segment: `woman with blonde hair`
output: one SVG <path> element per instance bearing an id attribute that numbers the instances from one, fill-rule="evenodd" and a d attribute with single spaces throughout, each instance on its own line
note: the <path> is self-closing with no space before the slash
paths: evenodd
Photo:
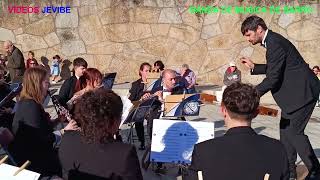
<path id="1" fill-rule="evenodd" d="M 44 176 L 61 175 L 61 168 L 55 151 L 53 145 L 56 139 L 53 133 L 53 123 L 50 119 L 49 114 L 44 111 L 42 104 L 47 94 L 49 86 L 49 75 L 47 71 L 40 67 L 26 69 L 23 79 L 23 86 L 17 108 L 14 118 L 12 128 L 15 137 L 13 142 L 9 146 L 9 152 L 11 152 L 14 159 L 20 167 L 23 163 L 28 160 L 32 162 L 28 169 L 39 173 Z M 61 130 L 61 134 L 63 134 L 65 130 L 77 130 L 76 122 L 72 120 L 65 128 Z"/>

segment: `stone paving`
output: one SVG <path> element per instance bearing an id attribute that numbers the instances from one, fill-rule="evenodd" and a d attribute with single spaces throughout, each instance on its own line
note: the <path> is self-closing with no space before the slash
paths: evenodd
<path id="1" fill-rule="evenodd" d="M 200 121 L 215 122 L 215 137 L 221 136 L 225 133 L 226 129 L 224 125 L 223 119 L 220 113 L 219 104 L 214 104 L 212 105 L 206 105 L 201 107 L 200 115 L 197 117 L 187 118 L 187 120 L 196 121 Z M 279 117 L 274 117 L 262 116 L 260 115 L 253 120 L 252 125 L 256 132 L 279 140 Z M 309 136 L 312 145 L 318 158 L 320 158 L 320 108 L 316 107 L 306 128 L 305 134 Z M 174 165 L 170 164 L 166 164 L 167 171 L 165 175 L 159 175 L 154 173 L 150 166 L 147 171 L 143 170 L 144 179 L 149 180 L 169 180 L 182 179 L 177 175 L 178 169 Z M 113 90 L 120 95 L 127 95 L 130 84 L 123 84 L 119 85 L 115 85 Z M 262 98 L 261 103 L 268 106 L 278 108 L 275 104 L 269 93 Z M 201 86 L 198 90 L 209 93 L 214 91 L 219 90 L 219 87 L 215 86 Z M 129 131 L 129 126 L 123 125 L 121 134 L 125 140 Z M 47 111 L 54 117 L 56 116 L 55 111 L 50 101 Z M 140 161 L 144 152 L 138 150 L 137 149 Z M 297 163 L 299 166 L 303 164 L 298 157 Z M 60 88 L 60 83 L 51 87 L 53 88 Z M 138 147 L 140 143 L 136 140 L 134 144 Z M 147 134 L 146 138 L 148 142 Z"/>

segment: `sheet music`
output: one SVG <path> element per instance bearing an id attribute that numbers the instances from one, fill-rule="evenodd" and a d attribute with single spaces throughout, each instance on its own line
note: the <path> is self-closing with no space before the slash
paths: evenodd
<path id="1" fill-rule="evenodd" d="M 12 175 L 20 168 L 6 164 L 1 164 L 0 167 L 0 179 L 3 180 L 38 180 L 40 176 L 41 175 L 35 172 L 31 171 L 25 169 L 20 172 L 15 176 Z"/>
<path id="2" fill-rule="evenodd" d="M 183 163 L 187 164 L 191 163 L 191 158 L 194 144 L 196 144 L 214 138 L 214 122 L 200 122 L 180 121 L 172 120 L 154 119 L 153 126 L 151 152 L 150 161 L 161 162 Z"/>
<path id="3" fill-rule="evenodd" d="M 123 111 L 121 119 L 121 124 L 120 122 L 119 129 L 124 122 L 128 116 L 132 107 L 133 107 L 133 105 L 130 100 L 129 100 L 127 96 L 121 96 L 121 98 L 123 105 Z"/>

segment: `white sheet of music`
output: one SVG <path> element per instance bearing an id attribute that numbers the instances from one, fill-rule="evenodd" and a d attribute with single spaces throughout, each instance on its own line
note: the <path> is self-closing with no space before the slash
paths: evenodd
<path id="1" fill-rule="evenodd" d="M 25 169 L 20 172 L 15 176 L 12 175 L 20 168 L 6 164 L 1 164 L 0 167 L 0 179 L 3 180 L 38 180 L 40 176 L 41 175 L 35 172 L 31 171 Z"/>
<path id="2" fill-rule="evenodd" d="M 120 126 L 119 124 L 119 129 L 124 122 L 129 114 L 130 111 L 133 106 L 133 105 L 130 100 L 129 100 L 127 96 L 121 96 L 121 98 L 123 105 L 123 111 Z"/>
<path id="3" fill-rule="evenodd" d="M 150 160 L 156 162 L 167 162 L 187 164 L 191 163 L 191 158 L 194 145 L 201 142 L 214 138 L 214 122 L 200 122 L 184 121 L 170 120 L 158 119 L 154 119 L 153 126 L 151 152 Z"/>

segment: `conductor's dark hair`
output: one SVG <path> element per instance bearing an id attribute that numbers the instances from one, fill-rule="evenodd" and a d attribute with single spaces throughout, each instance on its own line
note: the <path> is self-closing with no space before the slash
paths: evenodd
<path id="1" fill-rule="evenodd" d="M 251 120 L 256 117 L 258 113 L 258 109 L 260 100 L 260 96 L 257 90 L 251 85 L 238 82 L 234 82 L 236 83 L 233 83 L 224 90 L 222 101 L 222 106 L 225 106 L 231 118 L 235 119 L 250 120 Z"/>
<path id="2" fill-rule="evenodd" d="M 114 126 L 119 126 L 121 120 L 123 105 L 121 98 L 115 93 L 111 90 L 109 90 L 102 88 L 100 88 L 95 90 L 85 93 L 75 105 L 75 119 L 79 124 L 81 128 L 81 137 L 84 142 L 89 143 L 94 143 L 103 144 L 107 142 L 112 139 L 115 132 Z"/>
<path id="3" fill-rule="evenodd" d="M 244 21 L 241 26 L 241 31 L 243 35 L 250 30 L 252 31 L 256 31 L 258 28 L 258 26 L 260 26 L 265 30 L 267 30 L 267 27 L 263 19 L 255 15 L 253 15 L 248 17 L 244 20 Z"/>
<path id="4" fill-rule="evenodd" d="M 82 66 L 86 68 L 87 68 L 88 64 L 87 63 L 83 58 L 79 57 L 78 56 L 75 60 L 74 58 L 73 65 L 75 68 L 77 66 L 78 67 Z"/>
<path id="5" fill-rule="evenodd" d="M 164 65 L 162 61 L 159 60 L 155 62 L 154 65 L 155 66 L 159 66 L 159 70 L 162 71 L 164 70 Z"/>

